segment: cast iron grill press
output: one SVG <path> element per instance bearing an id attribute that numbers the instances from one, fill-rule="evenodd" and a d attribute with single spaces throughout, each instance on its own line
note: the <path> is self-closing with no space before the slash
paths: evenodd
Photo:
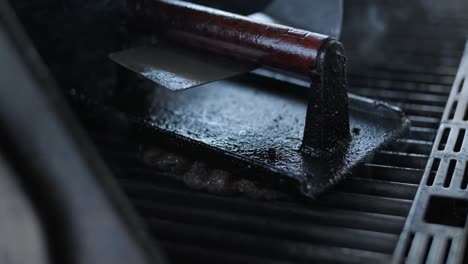
<path id="1" fill-rule="evenodd" d="M 146 46 L 111 54 L 112 59 L 125 67 L 146 77 L 158 85 L 145 100 L 150 102 L 143 113 L 127 112 L 131 119 L 143 125 L 143 130 L 164 145 L 177 148 L 189 154 L 206 156 L 238 170 L 255 182 L 288 191 L 298 191 L 305 196 L 314 198 L 338 182 L 354 167 L 384 144 L 400 135 L 410 125 L 401 110 L 387 104 L 347 93 L 346 84 L 344 51 L 342 45 L 332 37 L 274 24 L 264 23 L 250 18 L 180 1 L 130 0 L 128 3 L 133 30 L 143 34 L 148 41 Z M 241 78 L 229 78 L 249 71 L 260 66 L 266 66 L 287 72 L 308 77 L 312 83 L 308 89 L 280 79 L 260 77 L 248 74 Z"/>

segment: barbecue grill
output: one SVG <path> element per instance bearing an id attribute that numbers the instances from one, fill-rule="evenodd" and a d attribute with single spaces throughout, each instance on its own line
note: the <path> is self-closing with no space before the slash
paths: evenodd
<path id="1" fill-rule="evenodd" d="M 122 213 L 137 216 L 126 229 L 142 229 L 144 233 L 128 232 L 130 238 L 137 237 L 133 246 L 147 243 L 161 250 L 148 249 L 134 252 L 153 252 L 152 257 L 168 263 L 290 263 L 318 262 L 355 263 L 462 263 L 466 262 L 468 199 L 468 132 L 468 48 L 465 43 L 468 32 L 468 5 L 457 1 L 413 3 L 405 5 L 403 1 L 360 1 L 345 4 L 341 41 L 346 48 L 348 91 L 357 95 L 389 103 L 402 109 L 411 123 L 408 131 L 370 156 L 340 183 L 316 199 L 306 199 L 238 177 L 239 173 L 210 162 L 196 155 L 190 155 L 159 144 L 129 120 L 128 116 L 112 107 L 97 107 L 109 104 L 118 105 L 119 109 L 127 109 L 126 101 L 114 100 L 130 95 L 138 99 L 141 94 L 118 86 L 123 83 L 145 81 L 131 77 L 107 58 L 109 52 L 118 50 L 122 35 L 127 34 L 121 21 L 123 11 L 111 5 L 105 8 L 118 15 L 105 17 L 99 15 L 92 23 L 100 22 L 96 29 L 87 31 L 67 24 L 65 17 L 57 16 L 39 26 L 27 11 L 41 9 L 29 1 L 13 1 L 13 7 L 32 41 L 58 83 L 81 126 L 92 141 L 118 186 L 130 208 Z M 271 77 L 269 70 L 259 70 L 242 77 L 252 82 L 261 82 Z M 54 255 L 58 245 L 51 242 L 48 253 Z M 296 86 L 309 86 L 301 79 L 293 78 Z M 63 32 L 71 32 L 72 39 L 59 38 Z M 61 260 L 76 257 L 74 253 L 55 258 Z M 52 41 L 62 44 L 61 48 L 50 49 Z M 114 25 L 103 35 L 98 34 L 109 25 Z M 26 179 L 28 194 L 33 189 Z M 13 164 L 18 167 L 18 159 L 11 159 Z M 64 63 L 69 63 L 71 68 L 64 69 Z M 92 21 L 80 21 L 82 26 Z M 50 224 L 44 234 L 51 232 Z"/>

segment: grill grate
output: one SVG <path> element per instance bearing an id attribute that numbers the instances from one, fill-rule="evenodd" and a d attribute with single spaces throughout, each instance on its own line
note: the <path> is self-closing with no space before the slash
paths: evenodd
<path id="1" fill-rule="evenodd" d="M 386 56 L 393 59 L 381 64 L 351 69 L 349 76 L 350 92 L 387 101 L 402 107 L 412 121 L 410 132 L 395 143 L 378 152 L 338 187 L 317 201 L 309 202 L 285 201 L 264 201 L 235 197 L 225 197 L 194 191 L 158 172 L 141 164 L 139 146 L 116 132 L 112 136 L 96 128 L 90 129 L 90 133 L 130 199 L 153 234 L 166 251 L 171 263 L 201 262 L 228 263 L 293 263 L 319 261 L 328 261 L 348 263 L 370 263 L 390 261 L 395 250 L 422 177 L 445 106 L 463 49 L 463 40 L 457 37 L 467 35 L 460 27 L 468 25 L 468 20 L 439 18 L 423 25 L 415 24 L 393 36 L 392 46 L 381 48 Z M 448 258 L 451 240 L 420 233 L 406 235 L 405 245 L 416 245 L 409 249 L 402 247 L 401 252 L 409 258 L 423 255 L 430 259 Z M 434 30 L 441 34 L 434 38 Z M 356 51 L 348 50 L 348 55 Z"/>
<path id="2" fill-rule="evenodd" d="M 468 87 L 465 83 L 465 79 L 468 75 L 468 45 L 450 95 L 438 132 L 432 152 L 425 171 L 423 179 L 413 206 L 411 216 L 405 227 L 400 243 L 394 258 L 400 262 L 405 259 L 409 263 L 432 261 L 455 263 L 462 263 L 466 248 L 466 227 L 468 211 L 468 196 L 466 192 L 468 177 L 466 132 L 468 128 L 466 115 L 468 106 Z"/>

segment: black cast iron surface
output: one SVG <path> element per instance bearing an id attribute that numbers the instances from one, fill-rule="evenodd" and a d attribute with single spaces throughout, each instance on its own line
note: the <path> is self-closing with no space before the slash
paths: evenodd
<path id="1" fill-rule="evenodd" d="M 227 156 L 227 162 L 235 168 L 241 168 L 247 173 L 252 170 L 258 173 L 252 180 L 259 182 L 266 181 L 268 186 L 286 189 L 295 188 L 308 197 L 315 197 L 341 180 L 347 172 L 385 143 L 397 137 L 409 124 L 402 112 L 383 103 L 353 96 L 349 99 L 351 138 L 346 144 L 336 144 L 336 148 L 318 158 L 301 151 L 303 133 L 307 104 L 307 89 L 284 83 L 276 83 L 270 80 L 261 82 L 257 77 L 254 81 L 247 77 L 242 81 L 222 81 L 202 86 L 196 89 L 175 93 L 158 87 L 148 87 L 154 90 L 147 99 L 146 112 L 133 115 L 130 119 L 142 119 L 146 124 L 146 129 L 154 131 L 153 137 L 159 141 L 172 142 L 172 147 L 193 155 L 213 154 Z M 297 94 L 291 94 L 295 89 Z"/>

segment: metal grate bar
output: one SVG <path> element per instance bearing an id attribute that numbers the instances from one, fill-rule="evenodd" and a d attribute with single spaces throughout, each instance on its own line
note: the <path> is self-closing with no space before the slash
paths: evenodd
<path id="1" fill-rule="evenodd" d="M 218 197 L 214 198 L 212 195 L 201 193 L 187 193 L 170 186 L 151 185 L 146 182 L 137 183 L 133 180 L 126 179 L 122 184 L 129 195 L 135 198 L 156 200 L 161 199 L 166 195 L 171 194 L 174 201 L 178 201 L 185 204 L 185 206 L 200 207 L 199 203 L 206 202 L 210 202 L 210 208 L 214 210 L 236 210 L 237 213 L 244 213 L 247 215 L 255 215 L 259 214 L 264 217 L 269 215 L 274 218 L 292 222 L 302 220 L 312 221 L 309 218 L 329 220 L 328 224 L 341 223 L 341 226 L 352 226 L 358 220 L 369 223 L 377 219 L 385 219 L 389 221 L 390 229 L 400 225 L 400 217 L 395 217 L 389 214 L 378 214 L 378 212 L 350 211 L 346 207 L 341 210 L 334 208 L 332 200 L 324 201 L 325 206 L 321 203 L 311 203 L 307 207 L 299 206 L 293 203 L 270 203 L 266 204 L 260 201 L 256 202 L 248 200 L 236 199 L 228 197 Z M 399 199 L 387 201 L 383 199 L 371 205 L 377 208 L 380 205 L 384 205 L 391 202 L 398 203 Z M 378 226 L 370 225 L 362 228 L 379 231 Z M 381 230 L 387 230 L 388 226 L 386 226 Z M 317 210 L 310 211 L 310 207 Z M 353 196 L 348 194 L 348 198 Z M 379 223 L 377 220 L 373 223 Z"/>
<path id="2" fill-rule="evenodd" d="M 151 230 L 156 233 L 161 239 L 175 241 L 181 240 L 186 241 L 191 241 L 199 245 L 205 245 L 224 250 L 233 249 L 249 255 L 264 257 L 272 257 L 276 259 L 289 259 L 294 258 L 294 253 L 290 251 L 290 248 L 308 250 L 315 244 L 328 245 L 331 241 L 325 238 L 335 237 L 340 235 L 332 233 L 328 236 L 324 235 L 319 237 L 313 236 L 314 240 L 305 242 L 298 240 L 278 239 L 270 237 L 266 235 L 240 233 L 237 229 L 233 231 L 223 227 L 203 226 L 172 219 L 168 220 L 163 220 L 152 218 L 146 218 Z M 392 246 L 393 242 L 388 239 L 380 239 L 384 237 L 380 237 L 378 240 L 369 239 L 361 233 L 355 233 L 347 236 L 346 230 L 342 230 L 345 237 L 337 247 L 346 248 L 347 244 L 353 247 L 352 249 L 359 250 L 368 246 L 376 252 L 386 252 L 391 255 Z M 349 239 L 355 242 L 343 242 Z M 359 243 L 355 238 L 360 236 Z"/>
<path id="3" fill-rule="evenodd" d="M 391 259 L 388 255 L 379 253 L 340 248 L 323 246 L 309 245 L 303 248 L 291 249 L 292 252 L 291 257 L 286 260 L 281 260 L 274 256 L 269 256 L 265 258 L 261 258 L 256 256 L 249 256 L 237 254 L 232 249 L 229 251 L 216 248 L 214 249 L 209 246 L 205 248 L 194 243 L 184 243 L 184 241 L 170 242 L 162 239 L 162 245 L 169 255 L 171 259 L 178 263 L 192 263 L 194 259 L 198 260 L 202 263 L 255 263 L 271 263 L 273 264 L 313 262 L 338 263 L 374 263 Z"/>
<path id="4" fill-rule="evenodd" d="M 446 85 L 436 84 L 428 84 L 402 81 L 394 80 L 370 79 L 350 79 L 352 86 L 350 87 L 350 91 L 353 91 L 353 87 L 357 86 L 360 87 L 375 87 L 376 91 L 383 90 L 391 90 L 407 92 L 418 91 L 420 92 L 438 94 L 447 96 L 450 90 L 450 86 Z"/>

